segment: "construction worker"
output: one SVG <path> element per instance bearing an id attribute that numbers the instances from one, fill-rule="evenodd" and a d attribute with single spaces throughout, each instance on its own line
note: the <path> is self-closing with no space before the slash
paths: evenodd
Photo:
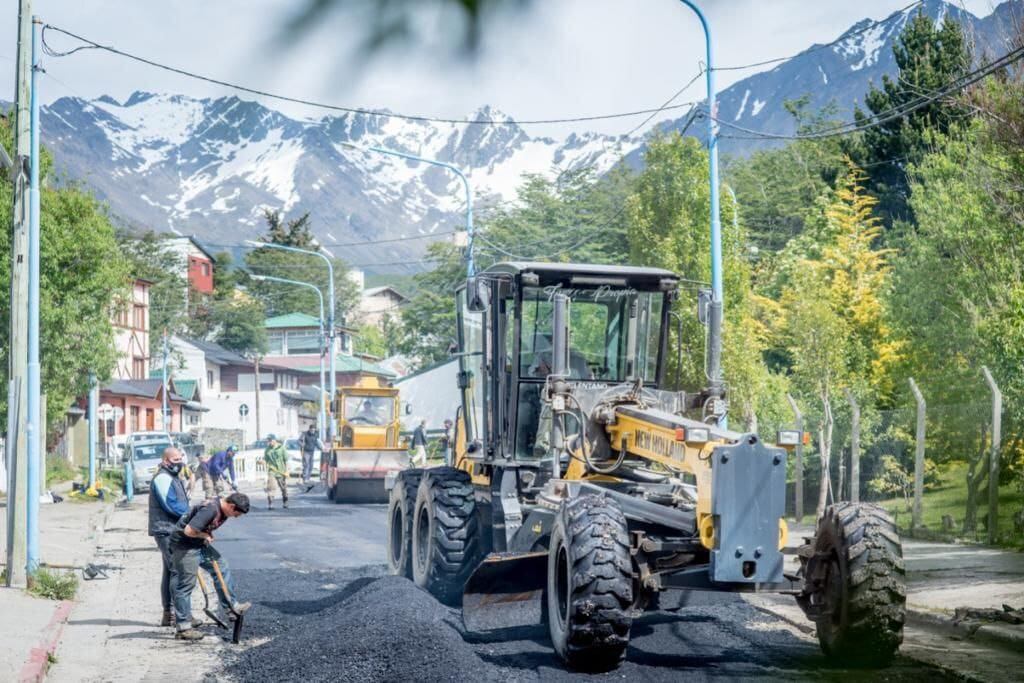
<path id="1" fill-rule="evenodd" d="M 414 431 L 412 441 L 412 445 L 414 450 L 414 454 L 412 458 L 412 464 L 419 467 L 425 467 L 427 463 L 427 457 L 426 450 L 427 440 L 425 428 L 427 420 L 423 419 Z"/>
<path id="2" fill-rule="evenodd" d="M 267 488 L 268 510 L 273 509 L 273 494 L 275 485 L 280 488 L 283 508 L 288 509 L 287 476 L 287 453 L 284 447 L 273 434 L 268 437 L 269 444 L 264 453 L 264 458 L 267 468 Z"/>
<path id="3" fill-rule="evenodd" d="M 307 431 L 303 433 L 300 438 L 302 455 L 302 478 L 306 494 L 315 486 L 311 483 L 311 476 L 313 465 L 313 461 L 315 452 L 323 449 L 323 445 L 319 437 L 315 424 L 311 423 Z"/>
<path id="4" fill-rule="evenodd" d="M 242 493 L 235 492 L 224 499 L 217 497 L 194 506 L 178 520 L 170 537 L 169 545 L 174 573 L 173 600 L 176 624 L 176 638 L 191 641 L 201 640 L 204 634 L 195 628 L 191 621 L 191 596 L 196 584 L 200 566 L 217 579 L 214 582 L 222 608 L 236 615 L 244 614 L 251 606 L 249 602 L 241 603 L 235 599 L 230 571 L 226 560 L 220 557 L 215 570 L 212 557 L 206 550 L 214 539 L 213 532 L 231 518 L 247 514 L 250 506 L 248 497 Z"/>
<path id="5" fill-rule="evenodd" d="M 180 450 L 172 447 L 164 450 L 159 468 L 150 483 L 149 496 L 149 512 L 148 533 L 155 541 L 160 551 L 163 565 L 161 576 L 160 591 L 163 610 L 161 626 L 169 626 L 173 624 L 172 610 L 172 588 L 174 580 L 174 573 L 169 544 L 169 539 L 180 517 L 189 511 L 188 495 L 181 475 L 184 464 L 184 457 Z"/>
<path id="6" fill-rule="evenodd" d="M 445 465 L 449 466 L 452 465 L 452 438 L 453 440 L 452 429 L 453 424 L 451 419 L 444 419 L 443 433 L 439 440 L 443 452 Z"/>
<path id="7" fill-rule="evenodd" d="M 225 450 L 219 451 L 209 458 L 203 469 L 203 481 L 204 493 L 207 499 L 223 494 L 225 488 L 224 481 L 232 490 L 237 490 L 234 466 L 234 457 L 238 447 L 231 443 Z"/>

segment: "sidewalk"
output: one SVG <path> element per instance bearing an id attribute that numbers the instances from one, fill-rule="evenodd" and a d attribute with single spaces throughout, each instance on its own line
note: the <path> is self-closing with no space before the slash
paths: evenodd
<path id="1" fill-rule="evenodd" d="M 946 544 L 903 539 L 907 584 L 907 623 L 902 654 L 969 674 L 980 680 L 1005 680 L 1008 671 L 1019 671 L 1024 661 L 1024 625 L 970 621 L 953 623 L 956 608 L 1001 609 L 1003 604 L 1016 608 L 1024 607 L 1024 553 L 974 545 Z M 763 594 L 749 596 L 748 601 L 785 619 L 808 635 L 814 635 L 814 624 L 807 619 L 791 596 Z M 794 571 L 799 567 L 794 552 L 806 536 L 813 535 L 813 526 L 791 524 L 786 550 L 786 571 Z"/>
<path id="2" fill-rule="evenodd" d="M 0 621 L 0 680 L 6 681 L 41 680 L 59 634 L 73 607 L 73 603 L 63 603 L 35 597 L 19 589 L 0 588 L 0 614 L 5 615 Z M 49 564 L 81 566 L 92 559 L 95 547 L 113 505 L 99 502 L 79 503 L 66 500 L 62 503 L 40 505 L 40 557 L 43 563 Z M 6 503 L 0 506 L 0 547 L 6 547 Z"/>
<path id="3" fill-rule="evenodd" d="M 78 601 L 64 631 L 57 650 L 57 661 L 50 669 L 48 681 L 75 683 L 82 681 L 124 682 L 173 680 L 177 683 L 202 680 L 205 672 L 214 669 L 223 647 L 216 635 L 209 635 L 205 641 L 196 645 L 175 641 L 172 628 L 159 627 L 162 612 L 159 590 L 161 559 L 154 541 L 147 535 L 148 503 L 144 495 L 136 498 L 130 506 L 114 508 L 107 529 L 96 550 L 96 562 L 112 566 L 109 579 L 85 583 L 79 593 Z M 201 615 L 201 609 L 196 608 L 194 613 Z"/>

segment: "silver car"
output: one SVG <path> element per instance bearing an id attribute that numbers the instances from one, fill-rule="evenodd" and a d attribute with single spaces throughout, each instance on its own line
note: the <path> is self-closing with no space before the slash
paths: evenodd
<path id="1" fill-rule="evenodd" d="M 131 464 L 133 475 L 133 488 L 135 493 L 148 491 L 151 479 L 157 471 L 164 451 L 174 445 L 169 434 L 160 432 L 143 432 L 130 435 L 125 443 L 125 456 Z"/>

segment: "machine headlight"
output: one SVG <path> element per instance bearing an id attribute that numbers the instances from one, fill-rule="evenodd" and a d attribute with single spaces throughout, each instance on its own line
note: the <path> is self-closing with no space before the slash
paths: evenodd
<path id="1" fill-rule="evenodd" d="M 684 441 L 691 444 L 702 444 L 707 443 L 710 439 L 710 429 L 701 427 L 689 427 L 685 428 L 676 428 L 675 433 L 675 437 L 676 441 Z"/>

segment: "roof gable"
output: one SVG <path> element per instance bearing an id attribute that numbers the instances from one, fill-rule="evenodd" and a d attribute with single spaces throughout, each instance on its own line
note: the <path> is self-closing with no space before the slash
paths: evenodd
<path id="1" fill-rule="evenodd" d="M 297 328 L 319 328 L 320 324 L 319 318 L 303 313 L 296 312 L 277 316 L 266 319 L 264 324 L 265 328 L 270 329 Z"/>

